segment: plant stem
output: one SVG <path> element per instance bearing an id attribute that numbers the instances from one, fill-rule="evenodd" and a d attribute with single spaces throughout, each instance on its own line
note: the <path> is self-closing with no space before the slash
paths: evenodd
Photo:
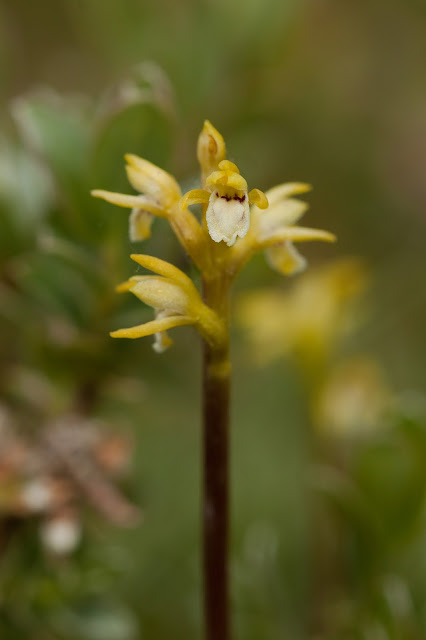
<path id="1" fill-rule="evenodd" d="M 203 373 L 203 438 L 204 460 L 203 525 L 203 564 L 205 640 L 230 640 L 228 560 L 229 515 L 229 412 L 230 380 L 229 335 L 223 346 L 219 350 L 204 342 Z M 223 318 L 228 319 L 228 293 L 229 287 L 223 279 L 204 282 L 204 300 Z"/>

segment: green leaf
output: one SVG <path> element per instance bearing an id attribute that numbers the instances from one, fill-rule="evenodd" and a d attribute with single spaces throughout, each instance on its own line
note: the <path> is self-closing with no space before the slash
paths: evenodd
<path id="1" fill-rule="evenodd" d="M 355 480 L 370 506 L 380 520 L 390 543 L 401 541 L 412 534 L 421 516 L 426 494 L 425 448 L 419 445 L 419 436 L 422 432 L 416 429 L 407 429 L 407 425 L 399 425 L 387 431 L 380 440 L 369 444 L 360 452 L 354 471 Z"/>
<path id="2" fill-rule="evenodd" d="M 363 494 L 349 476 L 342 474 L 331 467 L 324 465 L 317 466 L 314 472 L 314 489 L 329 502 L 345 520 L 357 537 L 370 559 L 376 557 L 379 551 L 384 533 L 380 521 Z"/>
<path id="3" fill-rule="evenodd" d="M 87 210 L 94 208 L 90 196 L 90 187 L 88 174 L 90 138 L 90 122 L 88 105 L 84 101 L 68 100 L 53 93 L 44 91 L 16 100 L 12 106 L 12 113 L 18 128 L 29 149 L 40 157 L 53 177 L 60 205 L 63 210 L 61 215 L 68 219 L 69 226 L 79 232 L 85 232 L 90 226 L 90 222 L 87 218 Z"/>

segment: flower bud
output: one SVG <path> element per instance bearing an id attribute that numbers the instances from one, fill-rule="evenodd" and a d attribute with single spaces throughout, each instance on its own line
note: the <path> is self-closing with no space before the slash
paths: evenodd
<path id="1" fill-rule="evenodd" d="M 208 120 L 206 120 L 198 139 L 197 150 L 197 155 L 202 171 L 203 184 L 205 183 L 206 177 L 216 170 L 220 162 L 226 158 L 226 149 L 223 137 L 221 135 L 211 124 Z"/>

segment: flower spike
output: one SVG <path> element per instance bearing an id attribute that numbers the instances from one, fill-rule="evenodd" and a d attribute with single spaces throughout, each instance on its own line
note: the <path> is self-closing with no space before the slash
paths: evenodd
<path id="1" fill-rule="evenodd" d="M 225 141 L 209 121 L 205 121 L 197 146 L 197 155 L 201 168 L 201 186 L 182 195 L 178 183 L 171 175 L 147 161 L 131 154 L 127 155 L 127 175 L 131 184 L 141 195 L 128 196 L 95 190 L 94 195 L 124 207 L 131 207 L 130 232 L 132 240 L 148 237 L 153 216 L 165 217 L 182 245 L 200 272 L 203 299 L 190 278 L 177 267 L 152 256 L 133 254 L 132 259 L 140 266 L 151 271 L 148 275 L 135 275 L 117 287 L 118 292 L 130 292 L 154 310 L 155 318 L 149 322 L 111 332 L 111 337 L 133 339 L 155 334 L 153 349 L 161 354 L 173 343 L 166 332 L 172 327 L 193 325 L 203 338 L 203 420 L 204 468 L 203 529 L 206 636 L 217 639 L 229 638 L 228 573 L 228 558 L 226 552 L 228 533 L 228 449 L 230 406 L 230 293 L 233 280 L 244 264 L 258 251 L 265 251 L 270 265 L 287 275 L 299 272 L 307 265 L 292 243 L 309 240 L 333 241 L 335 236 L 325 231 L 294 226 L 308 207 L 294 197 L 309 190 L 310 186 L 299 183 L 279 185 L 265 194 L 257 188 L 250 190 L 237 165 L 227 159 Z M 289 332 L 283 336 L 286 344 L 297 323 L 290 313 L 281 314 L 281 306 L 273 304 L 271 312 L 263 306 L 255 328 L 258 336 L 267 336 L 275 322 L 281 332 L 283 320 L 288 322 Z M 303 294 L 300 306 L 308 304 L 308 318 L 325 318 L 324 325 L 329 332 L 331 314 L 323 313 L 323 299 L 317 300 Z M 201 220 L 188 208 L 201 203 Z M 311 313 L 311 309 L 318 307 L 319 313 Z"/>

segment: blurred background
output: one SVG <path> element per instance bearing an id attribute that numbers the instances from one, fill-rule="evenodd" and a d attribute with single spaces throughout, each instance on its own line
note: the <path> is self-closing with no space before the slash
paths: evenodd
<path id="1" fill-rule="evenodd" d="M 92 187 L 132 193 L 125 176 L 123 154 L 132 151 L 174 173 L 184 189 L 197 185 L 196 140 L 205 117 L 225 136 L 230 159 L 236 161 L 251 185 L 265 190 L 283 181 L 306 181 L 314 186 L 304 224 L 336 232 L 337 245 L 302 245 L 310 266 L 305 274 L 288 279 L 270 270 L 262 255 L 255 258 L 240 277 L 234 292 L 232 479 L 232 606 L 236 640 L 420 640 L 426 636 L 426 396 L 426 306 L 424 237 L 426 230 L 426 14 L 423 0 L 375 0 L 355 3 L 332 0 L 271 0 L 197 1 L 0 0 L 0 636 L 6 640 L 190 640 L 201 636 L 200 511 L 200 345 L 192 329 L 174 330 L 175 345 L 161 357 L 152 351 L 151 340 L 111 341 L 107 331 L 149 320 L 153 311 L 127 296 L 116 296 L 114 286 L 135 272 L 128 255 L 134 250 L 167 259 L 197 277 L 166 224 L 157 219 L 150 239 L 136 246 L 129 243 L 127 211 L 89 198 Z"/>

